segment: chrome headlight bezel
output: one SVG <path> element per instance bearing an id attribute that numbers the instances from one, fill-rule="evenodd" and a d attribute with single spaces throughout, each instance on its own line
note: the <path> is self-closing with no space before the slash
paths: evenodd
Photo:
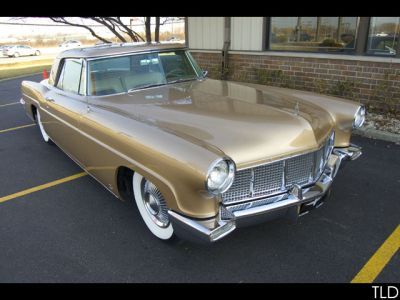
<path id="1" fill-rule="evenodd" d="M 223 193 L 227 191 L 231 186 L 234 180 L 235 173 L 236 169 L 236 165 L 235 164 L 231 159 L 227 158 L 219 158 L 212 163 L 208 169 L 207 175 L 206 177 L 205 184 L 207 191 L 213 195 L 218 195 Z M 222 164 L 226 164 L 226 169 L 227 171 L 221 184 L 217 187 L 211 187 L 210 183 L 211 177 L 214 171 L 215 172 L 217 168 L 219 168 Z"/>
<path id="2" fill-rule="evenodd" d="M 359 128 L 363 125 L 365 121 L 366 111 L 365 106 L 363 105 L 359 106 L 359 107 L 354 115 L 353 123 L 353 127 L 354 129 Z"/>
<path id="3" fill-rule="evenodd" d="M 335 131 L 332 131 L 327 140 L 326 141 L 324 152 L 324 159 L 327 160 L 332 152 L 334 148 L 335 138 Z"/>

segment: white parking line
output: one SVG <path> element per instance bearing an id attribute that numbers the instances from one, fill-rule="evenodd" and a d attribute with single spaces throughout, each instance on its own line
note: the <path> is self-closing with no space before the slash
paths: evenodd
<path id="1" fill-rule="evenodd" d="M 0 109 L 2 107 L 10 106 L 13 105 L 20 104 L 20 102 L 12 102 L 14 103 L 9 103 L 0 105 Z"/>

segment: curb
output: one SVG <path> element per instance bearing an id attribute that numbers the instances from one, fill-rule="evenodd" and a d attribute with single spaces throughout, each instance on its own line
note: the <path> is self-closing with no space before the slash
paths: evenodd
<path id="1" fill-rule="evenodd" d="M 400 144 L 400 134 L 397 134 L 384 131 L 378 130 L 371 128 L 362 128 L 360 129 L 356 129 L 354 132 L 355 134 L 369 138 L 382 140 L 384 141 L 393 142 L 397 144 Z"/>

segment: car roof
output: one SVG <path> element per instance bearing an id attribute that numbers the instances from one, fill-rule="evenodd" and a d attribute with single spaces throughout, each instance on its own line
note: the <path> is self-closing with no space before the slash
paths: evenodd
<path id="1" fill-rule="evenodd" d="M 60 53 L 56 58 L 92 58 L 97 57 L 118 55 L 131 53 L 152 51 L 174 49 L 185 49 L 186 47 L 184 44 L 174 43 L 151 44 L 147 43 L 123 43 L 119 44 L 111 44 L 99 45 L 91 47 L 80 48 L 67 50 Z"/>

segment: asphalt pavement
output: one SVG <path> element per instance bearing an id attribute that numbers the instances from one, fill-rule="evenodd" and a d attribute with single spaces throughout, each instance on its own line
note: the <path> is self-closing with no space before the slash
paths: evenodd
<path id="1" fill-rule="evenodd" d="M 281 220 L 236 230 L 233 234 L 212 245 L 200 245 L 182 241 L 167 244 L 150 235 L 133 204 L 120 201 L 88 175 L 77 179 L 0 203 L 0 282 L 350 282 L 382 244 L 400 223 L 400 146 L 391 143 L 354 136 L 351 141 L 363 147 L 363 156 L 345 166 L 334 180 L 332 198 L 321 207 L 304 216 L 294 225 Z M 42 142 L 37 125 L 3 132 L 6 129 L 32 124 L 31 120 L 26 116 L 20 104 L 13 104 L 20 100 L 20 85 L 22 80 L 42 80 L 40 75 L 0 82 L 0 198 L 24 190 L 78 173 L 83 171 L 58 148 Z M 400 282 L 400 254 L 398 250 L 374 282 Z"/>

